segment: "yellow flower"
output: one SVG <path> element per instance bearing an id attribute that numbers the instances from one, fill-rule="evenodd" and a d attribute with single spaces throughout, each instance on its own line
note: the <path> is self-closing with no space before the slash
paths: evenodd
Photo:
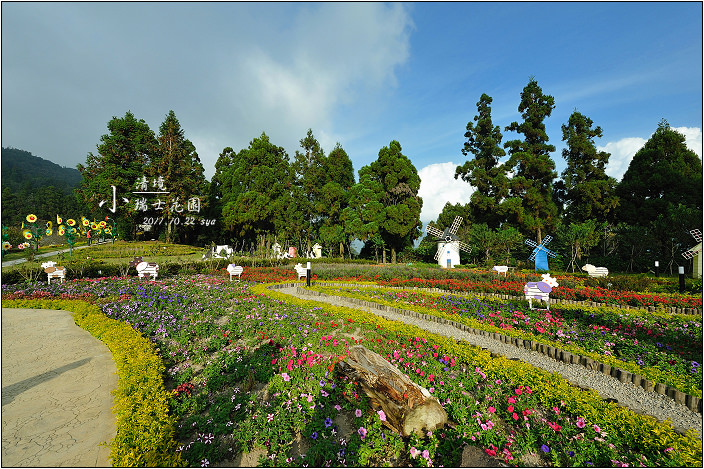
<path id="1" fill-rule="evenodd" d="M 93 223 L 91 226 L 92 229 L 97 230 L 99 227 L 97 223 Z"/>
<path id="2" fill-rule="evenodd" d="M 49 221 L 46 223 L 46 227 L 49 229 L 51 229 L 53 225 L 51 221 Z"/>
<path id="3" fill-rule="evenodd" d="M 106 222 L 105 221 L 101 221 L 100 223 L 99 221 L 99 225 L 100 227 L 104 227 L 106 226 Z"/>
<path id="4" fill-rule="evenodd" d="M 68 218 L 67 223 L 69 226 L 74 226 L 76 223 L 74 219 L 69 219 Z"/>
<path id="5" fill-rule="evenodd" d="M 60 225 L 58 229 L 58 234 L 62 236 L 65 235 L 66 230 L 65 229 L 64 225 Z"/>
<path id="6" fill-rule="evenodd" d="M 110 227 L 106 227 L 104 231 L 105 231 L 106 234 L 111 234 L 111 229 Z"/>
<path id="7" fill-rule="evenodd" d="M 33 236 L 30 230 L 27 229 L 22 232 L 23 236 L 27 239 L 31 239 Z"/>
<path id="8" fill-rule="evenodd" d="M 59 226 L 62 222 L 62 218 L 57 214 L 56 218 L 57 222 L 58 225 L 59 223 Z"/>
<path id="9" fill-rule="evenodd" d="M 88 226 L 90 225 L 90 221 L 87 218 L 83 217 L 82 218 L 82 223 L 84 226 Z"/>
<path id="10" fill-rule="evenodd" d="M 33 223 L 37 221 L 37 219 L 36 215 L 32 214 L 28 214 L 30 215 L 27 215 L 26 220 L 31 223 Z"/>

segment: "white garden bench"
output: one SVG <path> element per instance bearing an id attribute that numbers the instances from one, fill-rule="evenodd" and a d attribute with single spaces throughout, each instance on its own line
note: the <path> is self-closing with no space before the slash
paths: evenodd
<path id="1" fill-rule="evenodd" d="M 307 277 L 307 271 L 306 267 L 303 267 L 300 263 L 293 266 L 296 271 L 298 275 L 298 279 L 305 278 Z"/>
<path id="2" fill-rule="evenodd" d="M 62 266 L 56 266 L 56 262 L 52 261 L 48 261 L 40 265 L 48 275 L 48 283 L 50 284 L 52 278 L 56 278 L 60 279 L 62 284 L 64 282 L 66 273 L 66 268 Z"/>
<path id="3" fill-rule="evenodd" d="M 230 276 L 230 281 L 232 281 L 232 276 L 237 275 L 239 279 L 241 279 L 241 275 L 243 271 L 243 267 L 242 266 L 238 266 L 234 264 L 229 264 L 227 268 L 227 270 Z"/>
<path id="4" fill-rule="evenodd" d="M 500 265 L 502 266 L 493 266 L 492 271 L 494 271 L 498 273 L 499 274 L 503 274 L 506 278 L 509 267 L 504 265 Z"/>

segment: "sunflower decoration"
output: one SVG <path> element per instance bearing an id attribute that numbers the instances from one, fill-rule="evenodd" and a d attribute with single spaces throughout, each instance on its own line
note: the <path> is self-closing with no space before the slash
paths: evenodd
<path id="1" fill-rule="evenodd" d="M 83 217 L 82 218 L 82 224 L 85 228 L 86 227 L 90 225 L 90 221 L 87 218 Z"/>
<path id="2" fill-rule="evenodd" d="M 57 222 L 56 221 L 57 225 L 61 225 L 62 223 L 62 218 L 57 214 L 56 218 Z"/>
<path id="3" fill-rule="evenodd" d="M 35 250 L 38 250 L 40 241 L 44 234 L 51 234 L 51 222 L 47 222 L 47 228 L 41 228 L 37 225 L 38 217 L 34 214 L 28 214 L 25 219 L 28 224 L 22 223 L 22 234 L 24 238 L 28 240 L 32 240 L 35 246 Z"/>
<path id="4" fill-rule="evenodd" d="M 57 228 L 58 234 L 65 237 L 66 241 L 69 245 L 70 249 L 71 256 L 74 243 L 75 245 L 77 234 L 77 230 L 73 227 L 76 225 L 76 221 L 73 219 L 67 219 L 65 224 L 61 224 L 63 220 L 58 214 L 57 216 L 57 223 L 61 223 Z"/>
<path id="5" fill-rule="evenodd" d="M 48 221 L 46 224 L 46 228 L 45 233 L 47 236 L 51 236 L 53 232 L 53 228 L 52 230 L 53 225 L 51 221 Z"/>

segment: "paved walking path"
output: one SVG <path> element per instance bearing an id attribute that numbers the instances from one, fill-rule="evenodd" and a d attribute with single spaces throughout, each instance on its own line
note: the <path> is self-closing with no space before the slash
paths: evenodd
<path id="1" fill-rule="evenodd" d="M 110 392 L 117 388 L 117 371 L 110 352 L 106 345 L 75 324 L 70 312 L 51 310 L 2 308 L 2 467 L 59 467 L 109 467 L 109 448 L 101 443 L 110 441 L 116 434 L 115 418 L 112 412 L 113 398 Z"/>

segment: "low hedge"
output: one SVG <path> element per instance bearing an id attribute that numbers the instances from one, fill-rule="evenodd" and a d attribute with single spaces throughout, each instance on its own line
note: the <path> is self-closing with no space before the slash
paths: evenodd
<path id="1" fill-rule="evenodd" d="M 681 436 L 669 423 L 660 423 L 652 416 L 640 415 L 625 407 L 604 401 L 595 390 L 584 390 L 573 386 L 558 374 L 550 373 L 522 362 L 500 357 L 492 358 L 490 352 L 463 342 L 457 342 L 452 339 L 400 322 L 387 320 L 361 310 L 334 306 L 316 301 L 300 299 L 266 288 L 272 284 L 251 286 L 252 293 L 265 295 L 277 300 L 295 304 L 305 308 L 321 307 L 336 314 L 340 318 L 369 323 L 408 337 L 424 337 L 442 347 L 446 352 L 473 366 L 479 366 L 490 378 L 513 382 L 531 387 L 543 405 L 549 408 L 559 407 L 562 400 L 571 413 L 597 422 L 612 435 L 623 440 L 628 445 L 661 452 L 669 447 L 674 448 L 670 453 L 673 466 L 700 467 L 702 463 L 702 441 L 692 430 Z"/>
<path id="2" fill-rule="evenodd" d="M 99 307 L 83 301 L 69 300 L 7 300 L 2 302 L 2 307 L 64 310 L 72 312 L 77 325 L 105 343 L 111 351 L 118 371 L 118 389 L 113 391 L 114 399 L 113 412 L 116 416 L 117 432 L 115 437 L 110 443 L 112 465 L 116 467 L 131 467 L 184 466 L 174 440 L 176 418 L 170 415 L 168 405 L 170 394 L 165 390 L 163 382 L 164 365 L 152 343 L 127 324 L 107 317 L 101 311 Z"/>

